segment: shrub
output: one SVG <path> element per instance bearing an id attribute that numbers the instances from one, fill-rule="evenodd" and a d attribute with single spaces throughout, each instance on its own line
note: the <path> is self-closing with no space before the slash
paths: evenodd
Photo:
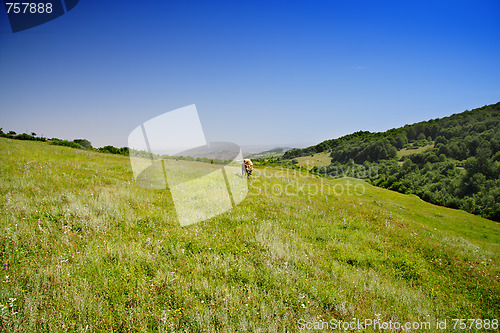
<path id="1" fill-rule="evenodd" d="M 76 139 L 72 141 L 82 146 L 85 149 L 89 149 L 89 150 L 93 149 L 91 142 L 85 139 Z"/>
<path id="2" fill-rule="evenodd" d="M 75 142 L 71 141 L 56 139 L 53 138 L 51 142 L 52 145 L 66 146 L 68 147 L 80 149 L 84 149 L 81 145 Z"/>

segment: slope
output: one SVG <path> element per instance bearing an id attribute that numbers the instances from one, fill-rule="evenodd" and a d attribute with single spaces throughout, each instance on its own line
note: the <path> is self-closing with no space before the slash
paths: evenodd
<path id="1" fill-rule="evenodd" d="M 128 157 L 55 146 L 40 142 L 29 142 L 0 138 L 0 245 L 3 270 L 0 294 L 1 330 L 6 332 L 109 331 L 299 331 L 308 322 L 332 323 L 339 320 L 374 319 L 435 324 L 437 319 L 468 318 L 488 319 L 490 327 L 500 315 L 499 260 L 500 226 L 496 223 L 464 212 L 427 204 L 416 197 L 374 187 L 364 181 L 348 178 L 329 180 L 293 170 L 277 168 L 257 168 L 249 186 L 249 196 L 231 211 L 204 222 L 183 228 L 178 226 L 171 197 L 167 191 L 141 189 L 134 184 Z"/>
<path id="2" fill-rule="evenodd" d="M 452 208 L 458 208 L 500 222 L 500 102 L 447 117 L 413 124 L 379 133 L 373 133 L 360 131 L 337 139 L 325 141 L 313 147 L 286 151 L 280 163 L 291 165 L 293 160 L 305 156 L 311 156 L 308 160 L 314 161 L 322 154 L 329 154 L 331 161 L 328 166 L 324 163 L 309 164 L 308 168 L 314 173 L 326 175 L 333 175 L 340 169 L 361 167 L 378 169 L 376 176 L 369 179 L 372 184 L 407 194 L 415 194 L 426 201 Z"/>

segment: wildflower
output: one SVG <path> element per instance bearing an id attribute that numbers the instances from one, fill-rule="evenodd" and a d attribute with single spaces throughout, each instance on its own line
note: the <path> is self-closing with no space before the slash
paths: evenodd
<path id="1" fill-rule="evenodd" d="M 14 306 L 14 301 L 16 301 L 16 298 L 9 298 L 9 302 L 8 303 L 11 308 Z"/>
<path id="2" fill-rule="evenodd" d="M 4 269 L 4 270 L 8 268 L 7 265 L 8 267 L 8 263 L 3 263 L 2 269 Z"/>

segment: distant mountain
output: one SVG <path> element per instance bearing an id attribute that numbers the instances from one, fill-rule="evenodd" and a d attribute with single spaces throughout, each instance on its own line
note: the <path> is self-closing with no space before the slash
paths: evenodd
<path id="1" fill-rule="evenodd" d="M 239 153 L 240 149 L 237 145 L 229 143 L 210 143 L 212 144 L 194 148 L 178 153 L 173 157 L 177 156 L 182 157 L 204 158 L 224 160 L 231 160 L 235 158 Z M 286 147 L 278 147 L 273 149 L 251 154 L 243 152 L 244 158 L 250 158 L 275 157 L 282 156 L 284 152 L 294 148 Z"/>
<path id="2" fill-rule="evenodd" d="M 256 158 L 273 157 L 277 157 L 281 156 L 286 152 L 295 148 L 287 147 L 278 147 L 270 150 L 268 150 L 261 152 L 248 155 L 248 158 Z"/>
<path id="3" fill-rule="evenodd" d="M 211 159 L 228 160 L 232 160 L 236 158 L 240 151 L 239 146 L 235 144 L 226 142 L 211 142 L 209 144 L 180 152 L 174 155 L 173 157 L 177 156 L 182 157 L 205 158 Z"/>
<path id="4" fill-rule="evenodd" d="M 313 166 L 310 172 L 332 176 L 339 176 L 339 170 L 369 169 L 378 171 L 366 177 L 375 185 L 404 193 L 412 193 L 431 203 L 457 208 L 495 220 L 500 222 L 500 102 L 495 104 L 463 112 L 439 119 L 435 119 L 377 133 L 361 131 L 347 135 L 337 139 L 327 140 L 310 147 L 286 151 L 281 158 L 282 162 L 297 165 L 297 159 L 306 156 L 313 156 L 318 153 L 329 153 L 332 163 L 327 166 Z"/>

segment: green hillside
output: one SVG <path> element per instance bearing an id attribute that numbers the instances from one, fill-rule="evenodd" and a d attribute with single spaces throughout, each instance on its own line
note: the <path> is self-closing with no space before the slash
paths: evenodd
<path id="1" fill-rule="evenodd" d="M 329 140 L 308 148 L 287 151 L 281 159 L 281 163 L 292 165 L 294 160 L 307 159 L 309 168 L 313 173 L 335 177 L 346 170 L 365 169 L 378 170 L 366 179 L 377 186 L 408 194 L 415 194 L 426 201 L 448 207 L 461 209 L 500 222 L 500 103 L 444 117 L 414 124 L 378 133 L 361 131 L 337 139 Z M 315 162 L 319 156 L 329 154 L 330 162 Z"/>
<path id="2" fill-rule="evenodd" d="M 128 157 L 35 142 L 0 138 L 0 239 L 1 245 L 0 332 L 142 332 L 146 331 L 181 332 L 270 332 L 299 331 L 308 322 L 327 323 L 378 318 L 382 321 L 430 323 L 433 332 L 437 320 L 447 319 L 450 328 L 453 318 L 479 318 L 494 331 L 500 317 L 500 224 L 475 215 L 426 203 L 414 195 L 406 195 L 376 187 L 362 180 L 349 178 L 329 179 L 296 170 L 273 167 L 256 167 L 247 198 L 233 210 L 206 221 L 185 228 L 178 225 L 169 191 L 142 189 L 135 184 Z M 366 332 L 380 331 L 368 325 Z"/>
<path id="3" fill-rule="evenodd" d="M 294 159 L 293 160 L 293 164 L 299 167 L 306 167 L 309 171 L 312 167 L 316 167 L 327 166 L 331 164 L 331 160 L 330 153 L 328 152 L 321 152 L 310 156 L 310 155 L 298 157 Z"/>

